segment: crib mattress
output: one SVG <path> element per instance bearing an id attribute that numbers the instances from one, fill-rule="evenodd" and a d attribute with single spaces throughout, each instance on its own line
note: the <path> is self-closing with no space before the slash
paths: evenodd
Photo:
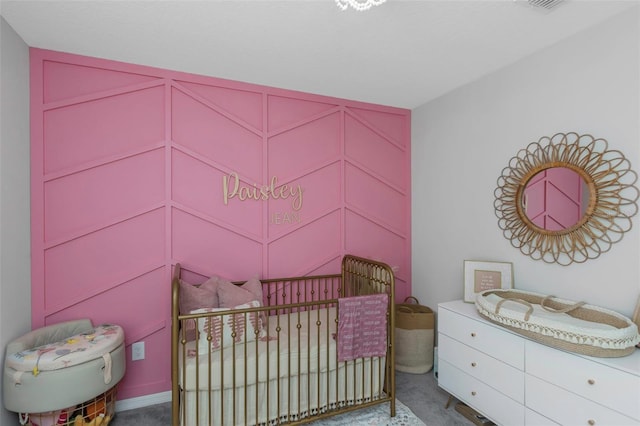
<path id="1" fill-rule="evenodd" d="M 333 337 L 336 331 L 337 308 L 332 308 L 268 317 L 263 337 L 256 340 L 212 351 L 209 371 L 209 353 L 196 352 L 197 341 L 187 342 L 186 348 L 180 350 L 180 365 L 185 367 L 180 371 L 180 383 L 183 390 L 193 390 L 220 389 L 224 381 L 224 388 L 243 386 L 296 375 L 336 370 L 336 342 Z"/>

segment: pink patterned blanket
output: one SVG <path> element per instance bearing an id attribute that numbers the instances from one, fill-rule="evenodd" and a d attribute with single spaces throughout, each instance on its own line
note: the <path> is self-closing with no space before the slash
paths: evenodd
<path id="1" fill-rule="evenodd" d="M 384 294 L 371 295 L 342 298 L 338 299 L 338 328 L 337 332 L 338 362 L 347 361 L 362 357 L 385 356 L 387 349 L 387 323 L 388 295 Z"/>

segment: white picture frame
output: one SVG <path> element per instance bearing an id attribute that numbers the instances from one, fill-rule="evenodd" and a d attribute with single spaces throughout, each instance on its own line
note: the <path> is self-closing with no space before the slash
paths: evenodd
<path id="1" fill-rule="evenodd" d="M 513 288 L 513 264 L 510 262 L 495 262 L 468 260 L 464 260 L 464 302 L 471 303 L 475 302 L 476 295 L 486 290 L 495 289 L 509 289 Z"/>

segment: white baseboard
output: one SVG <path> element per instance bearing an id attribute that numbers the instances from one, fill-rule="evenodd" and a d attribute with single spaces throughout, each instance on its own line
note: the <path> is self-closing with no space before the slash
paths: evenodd
<path id="1" fill-rule="evenodd" d="M 136 397 L 123 400 L 116 401 L 115 408 L 116 412 L 123 411 L 140 408 L 162 403 L 171 402 L 171 391 L 164 392 Z"/>

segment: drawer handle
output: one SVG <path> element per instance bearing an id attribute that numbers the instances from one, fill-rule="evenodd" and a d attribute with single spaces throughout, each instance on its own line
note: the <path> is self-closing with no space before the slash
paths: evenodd
<path id="1" fill-rule="evenodd" d="M 474 332 L 472 332 L 471 335 L 471 337 L 476 337 L 476 333 Z"/>
<path id="2" fill-rule="evenodd" d="M 476 396 L 476 391 L 472 391 L 471 394 L 472 396 Z"/>
<path id="3" fill-rule="evenodd" d="M 476 362 L 472 362 L 471 365 L 472 367 L 476 367 L 477 363 L 476 365 Z"/>
<path id="4" fill-rule="evenodd" d="M 595 384 L 595 380 L 593 379 L 588 379 L 588 381 L 587 381 L 589 385 L 593 385 Z"/>
<path id="5" fill-rule="evenodd" d="M 594 426 L 596 424 L 595 420 L 591 419 L 589 419 L 587 423 L 591 426 Z"/>

